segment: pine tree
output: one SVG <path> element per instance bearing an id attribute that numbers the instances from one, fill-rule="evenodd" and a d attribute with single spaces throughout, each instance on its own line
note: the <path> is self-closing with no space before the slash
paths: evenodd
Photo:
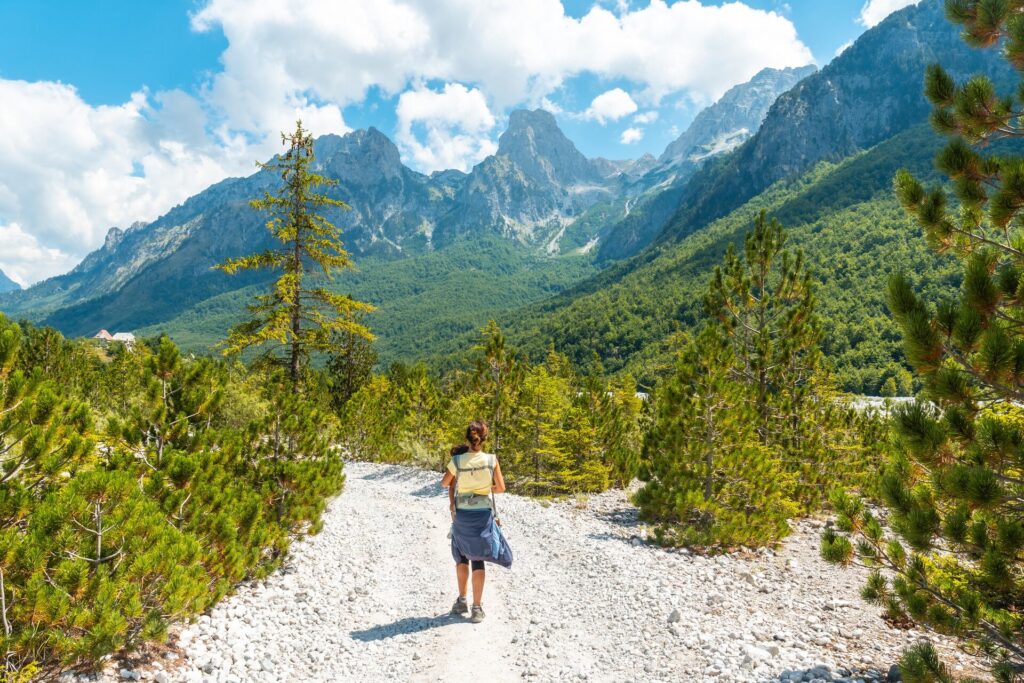
<path id="1" fill-rule="evenodd" d="M 347 401 L 369 380 L 378 361 L 378 355 L 370 339 L 356 331 L 348 330 L 335 333 L 335 351 L 329 355 L 326 367 L 326 373 L 332 405 L 339 414 Z M 357 322 L 361 322 L 363 318 L 357 317 Z"/>
<path id="2" fill-rule="evenodd" d="M 795 495 L 807 511 L 819 507 L 828 485 L 834 485 L 841 477 L 842 462 L 832 456 L 826 441 L 833 415 L 834 392 L 822 368 L 820 347 L 821 329 L 815 310 L 815 299 L 809 273 L 804 264 L 802 252 L 793 253 L 784 248 L 786 238 L 782 225 L 762 212 L 745 238 L 742 258 L 730 245 L 723 267 L 717 268 L 706 298 L 706 310 L 728 338 L 735 357 L 734 378 L 750 387 L 758 438 L 765 447 L 778 449 L 787 469 L 795 475 Z"/>
<path id="3" fill-rule="evenodd" d="M 597 446 L 602 464 L 611 482 L 625 488 L 637 474 L 643 435 L 641 424 L 642 400 L 638 397 L 635 380 L 628 374 L 607 379 L 600 358 L 595 357 L 582 383 L 582 389 L 577 394 L 579 400 L 586 410 L 588 418 L 596 431 Z"/>
<path id="4" fill-rule="evenodd" d="M 773 544 L 788 533 L 787 519 L 796 509 L 787 497 L 788 479 L 772 449 L 761 443 L 751 387 L 735 379 L 735 354 L 715 326 L 708 326 L 694 339 L 684 338 L 674 374 L 657 389 L 655 421 L 645 438 L 640 478 L 646 483 L 634 496 L 643 519 L 654 524 L 659 543 L 710 548 Z"/>
<path id="5" fill-rule="evenodd" d="M 492 319 L 482 331 L 482 343 L 475 348 L 478 353 L 474 378 L 475 389 L 481 400 L 485 418 L 488 422 L 491 436 L 490 441 L 494 453 L 500 455 L 506 424 L 514 419 L 514 412 L 524 374 L 524 364 L 519 358 L 515 350 L 508 346 L 505 338 L 497 324 Z"/>
<path id="6" fill-rule="evenodd" d="M 156 351 L 145 359 L 144 394 L 127 419 L 123 421 L 117 417 L 110 419 L 107 432 L 111 439 L 122 439 L 125 445 L 153 469 L 159 469 L 168 449 L 194 450 L 209 428 L 212 417 L 221 403 L 223 394 L 215 379 L 212 363 L 206 359 L 186 363 L 175 344 L 165 335 L 158 340 Z"/>
<path id="7" fill-rule="evenodd" d="M 396 435 L 396 426 L 401 424 L 403 415 L 400 404 L 394 399 L 398 387 L 386 376 L 374 374 L 364 386 L 360 388 L 346 404 L 341 421 L 342 442 L 353 456 L 372 461 L 395 462 L 400 460 L 402 455 Z"/>
<path id="8" fill-rule="evenodd" d="M 77 359 L 94 357 L 94 346 L 28 328 L 26 332 L 0 317 L 0 503 L 0 680 L 27 680 L 36 665 L 89 665 L 114 651 L 164 636 L 169 623 L 203 611 L 243 580 L 263 577 L 277 564 L 293 535 L 317 531 L 324 504 L 343 484 L 342 463 L 334 447 L 334 417 L 318 407 L 328 402 L 295 395 L 283 372 L 267 377 L 205 359 L 184 358 L 167 338 L 114 352 L 107 362 L 75 367 Z M 92 457 L 90 412 L 115 414 L 100 457 Z M 51 381 L 31 364 L 42 363 L 63 382 Z M 73 398 L 81 391 L 96 402 L 90 407 Z M 87 372 L 99 390 L 77 382 Z"/>
<path id="9" fill-rule="evenodd" d="M 16 602 L 11 614 L 12 621 L 26 627 L 13 633 L 8 645 L 41 661 L 56 659 L 64 664 L 98 660 L 101 656 L 141 640 L 164 636 L 170 621 L 205 607 L 208 589 L 202 567 L 194 561 L 199 553 L 199 543 L 167 525 L 157 504 L 138 494 L 138 481 L 128 472 L 97 469 L 81 474 L 42 501 L 30 520 L 21 552 L 23 600 Z"/>
<path id="10" fill-rule="evenodd" d="M 994 673 L 999 681 L 1022 680 L 1024 672 L 1024 412 L 1020 407 L 1024 394 L 1024 249 L 1020 229 L 1024 197 L 1024 158 L 985 150 L 993 141 L 1024 136 L 1020 115 L 1024 92 L 1002 97 L 987 77 L 978 75 L 959 85 L 938 64 L 927 69 L 924 91 L 934 106 L 932 124 L 951 139 L 935 163 L 948 178 L 959 207 L 950 209 L 950 191 L 939 186 L 927 191 L 910 173 L 901 170 L 895 178 L 896 196 L 921 227 L 929 244 L 938 251 L 955 254 L 964 263 L 960 297 L 930 305 L 917 296 L 907 276 L 896 275 L 889 281 L 888 304 L 903 333 L 906 355 L 922 382 L 925 401 L 898 409 L 894 415 L 895 453 L 878 481 L 893 535 L 855 497 L 837 496 L 842 534 L 828 531 L 823 540 L 823 555 L 834 562 L 851 562 L 856 558 L 877 568 L 864 591 L 865 597 L 886 606 L 892 614 L 978 642 L 997 662 Z M 964 40 L 978 48 L 1000 47 L 1010 64 L 1024 75 L 1024 3 L 1019 0 L 950 0 L 946 15 L 964 27 Z M 950 680 L 931 650 L 908 653 L 903 670 L 918 680 Z"/>
<path id="11" fill-rule="evenodd" d="M 613 468 L 612 459 L 614 455 L 608 451 L 610 446 L 604 439 L 612 434 L 602 431 L 603 421 L 614 416 L 604 414 L 608 404 L 608 384 L 599 359 L 595 359 L 588 373 L 582 377 L 572 371 L 568 359 L 552 350 L 549 354 L 547 363 L 550 368 L 566 367 L 573 399 L 564 421 L 564 430 L 567 448 L 573 457 L 572 490 L 576 492 L 602 491 L 609 486 Z"/>
<path id="12" fill-rule="evenodd" d="M 399 387 L 397 399 L 401 406 L 403 418 L 397 431 L 403 449 L 413 461 L 433 465 L 439 459 L 431 454 L 440 454 L 445 461 L 442 466 L 447 463 L 447 454 L 443 444 L 445 433 L 443 421 L 443 400 L 434 381 L 425 365 L 417 364 L 411 368 Z"/>
<path id="13" fill-rule="evenodd" d="M 15 369 L 22 346 L 23 335 L 20 327 L 0 315 L 0 528 L 15 523 L 27 512 L 26 499 L 39 496 L 52 482 L 72 473 L 92 451 L 93 443 L 89 437 L 92 426 L 92 419 L 86 404 L 62 398 L 55 385 L 45 379 L 42 372 L 37 368 L 28 373 Z"/>
<path id="14" fill-rule="evenodd" d="M 568 446 L 564 426 L 570 406 L 570 386 L 567 380 L 551 373 L 546 365 L 538 365 L 529 369 L 522 381 L 521 389 L 517 396 L 518 403 L 514 421 L 507 426 L 506 457 L 503 469 L 512 487 L 534 495 L 546 495 L 572 492 L 575 475 L 573 456 Z"/>
<path id="15" fill-rule="evenodd" d="M 280 272 L 269 293 L 258 296 L 249 309 L 253 317 L 233 328 L 224 344 L 225 353 L 238 353 L 254 347 L 264 348 L 260 359 L 272 365 L 286 367 L 293 386 L 298 386 L 311 353 L 333 353 L 344 351 L 337 335 L 354 334 L 369 339 L 373 337 L 357 316 L 374 310 L 371 306 L 312 283 L 316 268 L 329 280 L 336 271 L 352 267 L 352 262 L 340 239 L 340 231 L 317 211 L 333 208 L 348 209 L 348 204 L 317 192 L 318 188 L 335 186 L 337 181 L 312 172 L 314 160 L 313 139 L 298 121 L 294 134 L 282 134 L 282 143 L 288 145 L 287 152 L 270 162 L 258 164 L 261 169 L 281 176 L 283 183 L 277 194 L 268 193 L 250 203 L 253 208 L 269 213 L 271 217 L 265 226 L 282 247 L 244 257 L 229 259 L 218 267 L 231 275 L 244 270 L 269 268 Z"/>

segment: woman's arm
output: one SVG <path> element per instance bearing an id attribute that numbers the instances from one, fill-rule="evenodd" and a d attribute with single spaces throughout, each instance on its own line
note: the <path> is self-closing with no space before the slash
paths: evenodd
<path id="1" fill-rule="evenodd" d="M 506 491 L 506 488 L 500 466 L 496 461 L 493 477 L 494 481 L 492 487 L 492 491 L 495 493 L 502 493 Z"/>
<path id="2" fill-rule="evenodd" d="M 444 487 L 448 487 L 449 509 L 454 522 L 455 508 L 455 488 L 456 484 L 454 475 L 450 471 L 446 471 L 440 483 Z"/>

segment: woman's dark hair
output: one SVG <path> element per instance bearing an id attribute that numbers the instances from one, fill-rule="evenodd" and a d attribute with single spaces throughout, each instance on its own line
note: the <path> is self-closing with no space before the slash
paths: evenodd
<path id="1" fill-rule="evenodd" d="M 481 446 L 488 436 L 489 429 L 485 421 L 477 419 L 470 423 L 466 431 L 466 440 L 473 450 L 479 450 Z"/>
<path id="2" fill-rule="evenodd" d="M 453 446 L 450 450 L 450 456 L 454 456 L 463 454 L 469 451 L 469 447 L 465 444 L 460 444 Z"/>

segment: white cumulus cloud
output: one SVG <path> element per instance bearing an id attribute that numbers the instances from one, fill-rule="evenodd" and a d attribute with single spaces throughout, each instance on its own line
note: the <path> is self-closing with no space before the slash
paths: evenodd
<path id="1" fill-rule="evenodd" d="M 477 84 L 500 109 L 523 101 L 535 105 L 573 75 L 583 72 L 635 80 L 645 86 L 647 96 L 654 99 L 679 89 L 691 89 L 700 100 L 713 101 L 731 86 L 746 81 L 764 67 L 800 66 L 813 60 L 787 17 L 734 2 L 718 6 L 687 0 L 670 4 L 656 0 L 634 10 L 624 6 L 616 13 L 596 4 L 583 18 L 569 17 L 559 0 L 374 0 L 211 0 L 192 18 L 196 29 L 222 28 L 230 43 L 223 57 L 224 68 L 211 85 L 211 95 L 235 120 L 256 123 L 268 101 L 279 101 L 283 93 L 314 91 L 320 98 L 344 104 L 360 100 L 371 85 L 398 94 L 412 78 Z"/>
<path id="2" fill-rule="evenodd" d="M 0 130 L 18 132 L 0 137 L 0 268 L 25 285 L 62 272 L 101 244 L 109 227 L 153 220 L 175 205 L 227 176 L 251 174 L 256 159 L 265 159 L 277 150 L 277 141 L 267 134 L 254 141 L 226 130 L 211 134 L 207 128 L 208 114 L 202 102 L 184 92 L 136 93 L 125 103 L 113 106 L 92 106 L 84 102 L 73 87 L 62 83 L 0 80 Z M 317 116 L 324 108 L 294 106 L 282 111 L 283 128 L 289 128 L 300 115 L 316 130 L 344 125 L 338 118 Z"/>
<path id="3" fill-rule="evenodd" d="M 196 143 L 187 103 L 176 94 L 167 94 L 167 112 L 159 110 L 145 93 L 137 93 L 123 105 L 93 107 L 83 102 L 73 87 L 59 83 L 0 80 L 0 129 L 9 132 L 0 137 L 0 225 L 4 225 L 4 249 L 0 251 L 0 267 L 27 282 L 51 275 L 100 244 L 108 227 L 156 218 L 163 211 L 236 169 L 219 149 L 215 160 Z M 35 262 L 33 249 L 43 256 Z"/>
<path id="4" fill-rule="evenodd" d="M 867 0 L 861 10 L 858 20 L 861 24 L 869 28 L 874 27 L 892 13 L 907 6 L 917 4 L 920 0 Z"/>
<path id="5" fill-rule="evenodd" d="M 569 16 L 560 0 L 203 0 L 191 19 L 194 31 L 223 31 L 228 43 L 217 70 L 194 92 L 140 90 L 117 106 L 91 106 L 69 84 L 0 80 L 0 130 L 16 132 L 0 137 L 0 267 L 26 283 L 54 274 L 99 246 L 108 227 L 154 218 L 223 176 L 251 173 L 255 159 L 266 159 L 279 148 L 277 135 L 301 117 L 314 134 L 345 133 L 344 107 L 363 102 L 370 88 L 398 99 L 395 136 L 407 162 L 420 169 L 466 168 L 494 150 L 495 122 L 516 106 L 555 108 L 550 98 L 580 73 L 630 85 L 594 105 L 595 118 L 616 120 L 656 106 L 664 96 L 682 91 L 693 103 L 708 103 L 765 67 L 800 66 L 813 60 L 787 17 L 738 2 L 703 4 L 702 0 L 596 3 L 581 17 Z"/>
<path id="6" fill-rule="evenodd" d="M 26 286 L 36 281 L 41 276 L 55 275 L 68 271 L 76 265 L 78 259 L 71 255 L 56 249 L 42 246 L 34 236 L 28 233 L 19 224 L 13 223 L 8 225 L 0 224 L 0 242 L 3 246 L 0 252 L 0 269 L 13 280 L 22 286 Z"/>
<path id="7" fill-rule="evenodd" d="M 431 171 L 455 168 L 465 171 L 485 157 L 496 152 L 496 145 L 488 135 L 495 125 L 495 120 L 480 89 L 469 89 L 460 83 L 448 83 L 440 92 L 424 88 L 412 89 L 401 94 L 396 111 L 398 120 L 397 140 L 400 147 L 422 170 Z M 421 141 L 413 129 L 421 125 L 425 132 L 426 142 Z"/>
<path id="8" fill-rule="evenodd" d="M 657 120 L 659 116 L 659 112 L 655 110 L 649 110 L 636 115 L 633 119 L 634 123 L 642 125 L 650 124 Z"/>
<path id="9" fill-rule="evenodd" d="M 584 113 L 584 118 L 598 121 L 602 125 L 609 121 L 615 121 L 637 111 L 638 106 L 629 94 L 620 88 L 614 88 L 595 97 L 592 101 L 590 106 Z"/>
<path id="10" fill-rule="evenodd" d="M 620 137 L 620 144 L 632 144 L 640 141 L 643 137 L 643 129 L 632 127 L 623 131 Z"/>

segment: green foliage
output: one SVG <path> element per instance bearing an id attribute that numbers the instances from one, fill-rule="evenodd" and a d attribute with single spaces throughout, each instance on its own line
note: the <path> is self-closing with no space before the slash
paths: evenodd
<path id="1" fill-rule="evenodd" d="M 493 317 L 565 290 L 596 271 L 591 255 L 549 256 L 532 252 L 497 235 L 473 235 L 437 250 L 395 258 L 368 255 L 360 260 L 359 270 L 343 270 L 322 285 L 336 292 L 352 294 L 353 298 L 372 303 L 377 309 L 361 320 L 376 333 L 374 347 L 385 367 L 391 363 L 429 360 L 432 366 L 445 366 L 451 354 L 467 350 L 478 329 Z M 191 306 L 167 320 L 141 328 L 141 334 L 156 335 L 165 332 L 185 350 L 204 352 L 222 336 L 224 329 L 240 323 L 246 302 L 261 292 L 260 285 L 254 285 L 217 295 Z"/>
<path id="2" fill-rule="evenodd" d="M 70 342 L 50 331 L 21 328 L 0 317 L 0 453 L 4 484 L 0 489 L 0 648 L 4 655 L 3 680 L 22 680 L 37 667 L 91 665 L 113 651 L 163 637 L 169 624 L 203 611 L 244 579 L 262 576 L 274 567 L 292 536 L 316 530 L 327 497 L 337 493 L 343 482 L 341 459 L 333 448 L 335 418 L 318 407 L 323 403 L 291 394 L 282 375 L 251 372 L 240 366 L 184 357 L 166 337 L 103 355 L 88 342 Z M 44 379 L 43 369 L 25 367 L 40 361 L 58 381 Z"/>
<path id="3" fill-rule="evenodd" d="M 392 462 L 416 462 L 439 470 L 447 462 L 449 446 L 462 441 L 466 425 L 473 419 L 484 418 L 492 429 L 486 448 L 499 454 L 505 480 L 511 490 L 534 495 L 556 495 L 605 490 L 612 482 L 629 483 L 636 473 L 643 417 L 642 404 L 630 377 L 608 379 L 597 374 L 581 375 L 564 357 L 551 350 L 544 364 L 532 365 L 508 345 L 500 329 L 492 322 L 483 329 L 471 363 L 472 371 L 454 370 L 437 379 L 423 366 L 393 365 L 387 376 L 375 375 L 349 400 L 342 411 L 343 441 L 351 454 L 359 458 Z"/>
<path id="4" fill-rule="evenodd" d="M 225 353 L 238 353 L 254 347 L 263 349 L 260 359 L 273 366 L 287 366 L 292 384 L 298 384 L 311 353 L 329 353 L 340 349 L 336 335 L 357 334 L 370 339 L 370 332 L 354 318 L 357 314 L 371 312 L 373 307 L 320 286 L 311 286 L 307 270 L 317 267 L 328 280 L 335 271 L 352 267 L 352 262 L 340 239 L 340 231 L 318 212 L 331 207 L 347 209 L 348 204 L 316 192 L 320 187 L 337 185 L 336 181 L 310 171 L 314 162 L 313 139 L 298 121 L 294 134 L 282 134 L 282 143 L 287 143 L 289 149 L 270 163 L 257 163 L 261 169 L 280 174 L 284 182 L 277 195 L 266 192 L 262 198 L 251 202 L 252 208 L 270 213 L 266 228 L 283 247 L 243 257 L 229 259 L 219 266 L 227 274 L 268 268 L 281 272 L 267 293 L 260 295 L 249 308 L 252 318 L 235 326 L 224 343 Z M 286 356 L 277 355 L 283 347 Z"/>
<path id="5" fill-rule="evenodd" d="M 879 454 L 869 446 L 871 418 L 843 410 L 822 366 L 818 343 L 821 334 L 811 282 L 800 254 L 784 250 L 785 234 L 780 223 L 762 212 L 754 218 L 754 229 L 745 237 L 742 257 L 730 245 L 723 266 L 715 270 L 705 301 L 709 320 L 694 340 L 684 336 L 675 372 L 655 393 L 655 421 L 645 438 L 641 478 L 647 482 L 635 497 L 643 517 L 655 523 L 659 542 L 707 548 L 773 544 L 789 532 L 787 519 L 797 512 L 820 509 L 826 488 L 861 486 L 871 462 Z"/>
<path id="6" fill-rule="evenodd" d="M 328 359 L 325 371 L 331 403 L 336 411 L 340 411 L 348 401 L 369 379 L 378 360 L 378 355 L 370 340 L 364 336 L 353 331 L 338 333 L 334 343 L 335 349 Z"/>
<path id="7" fill-rule="evenodd" d="M 953 259 L 930 253 L 891 194 L 892 174 L 903 165 L 932 176 L 931 159 L 941 142 L 925 125 L 912 128 L 868 151 L 836 164 L 822 163 L 800 177 L 780 181 L 738 209 L 676 243 L 661 245 L 630 260 L 614 264 L 571 290 L 540 303 L 497 317 L 509 337 L 532 361 L 542 360 L 550 343 L 585 369 L 598 357 L 608 373 L 630 372 L 642 386 L 651 386 L 673 366 L 672 336 L 677 329 L 695 331 L 704 321 L 703 299 L 711 276 L 731 244 L 742 250 L 744 235 L 761 210 L 768 211 L 787 226 L 787 246 L 801 250 L 815 288 L 821 332 L 821 349 L 838 387 L 850 393 L 878 395 L 890 377 L 902 396 L 915 393 L 901 346 L 898 326 L 887 312 L 884 287 L 889 274 L 912 263 L 922 275 L 919 284 L 925 293 L 937 296 L 960 282 Z M 470 344 L 465 336 L 457 341 L 462 345 Z"/>
<path id="8" fill-rule="evenodd" d="M 787 520 L 797 509 L 789 498 L 790 476 L 785 473 L 776 451 L 763 444 L 757 430 L 757 414 L 747 385 L 735 378 L 736 360 L 730 345 L 715 327 L 706 327 L 696 339 L 684 339 L 674 375 L 657 389 L 655 420 L 645 439 L 641 477 L 646 483 L 635 496 L 643 519 L 655 524 L 656 537 L 660 543 L 708 548 L 772 544 L 790 532 Z"/>
<path id="9" fill-rule="evenodd" d="M 857 545 L 857 553 L 837 553 L 837 539 L 826 539 L 825 554 L 831 561 L 850 562 L 857 556 L 891 572 L 891 579 L 881 573 L 864 595 L 895 615 L 973 640 L 993 658 L 997 680 L 1019 680 L 1024 670 L 1024 439 L 1021 384 L 1024 377 L 1024 289 L 1020 285 L 1024 266 L 1019 220 L 1024 206 L 1024 158 L 992 152 L 986 145 L 1003 137 L 1022 137 L 1016 98 L 998 96 L 988 78 L 978 75 L 959 85 L 938 65 L 928 69 L 925 92 L 934 105 L 933 125 L 951 139 L 935 162 L 949 180 L 958 205 L 954 211 L 945 188 L 926 189 L 908 170 L 895 175 L 895 192 L 901 204 L 916 220 L 933 250 L 955 254 L 964 270 L 959 297 L 929 305 L 904 275 L 892 276 L 888 288 L 888 304 L 903 332 L 906 354 L 924 385 L 923 402 L 902 407 L 894 413 L 895 452 L 879 478 L 879 490 L 888 510 L 893 537 L 849 500 L 842 501 L 841 527 Z M 987 47 L 1002 41 L 1007 59 L 1020 71 L 1024 4 L 1002 0 L 952 0 L 946 4 L 950 18 L 964 26 L 964 37 L 972 46 Z M 908 652 L 901 665 L 909 681 L 953 681 L 932 649 L 920 648 Z"/>
<path id="10" fill-rule="evenodd" d="M 753 230 L 745 236 L 742 258 L 729 245 L 723 266 L 715 270 L 705 304 L 710 318 L 733 349 L 732 377 L 750 389 L 751 413 L 760 443 L 778 454 L 785 468 L 794 476 L 793 496 L 807 511 L 819 508 L 826 488 L 845 480 L 841 459 L 833 456 L 834 450 L 827 437 L 834 431 L 837 413 L 830 381 L 823 370 L 819 345 L 822 332 L 810 275 L 804 266 L 803 253 L 784 250 L 786 238 L 782 225 L 762 212 L 755 218 Z"/>

